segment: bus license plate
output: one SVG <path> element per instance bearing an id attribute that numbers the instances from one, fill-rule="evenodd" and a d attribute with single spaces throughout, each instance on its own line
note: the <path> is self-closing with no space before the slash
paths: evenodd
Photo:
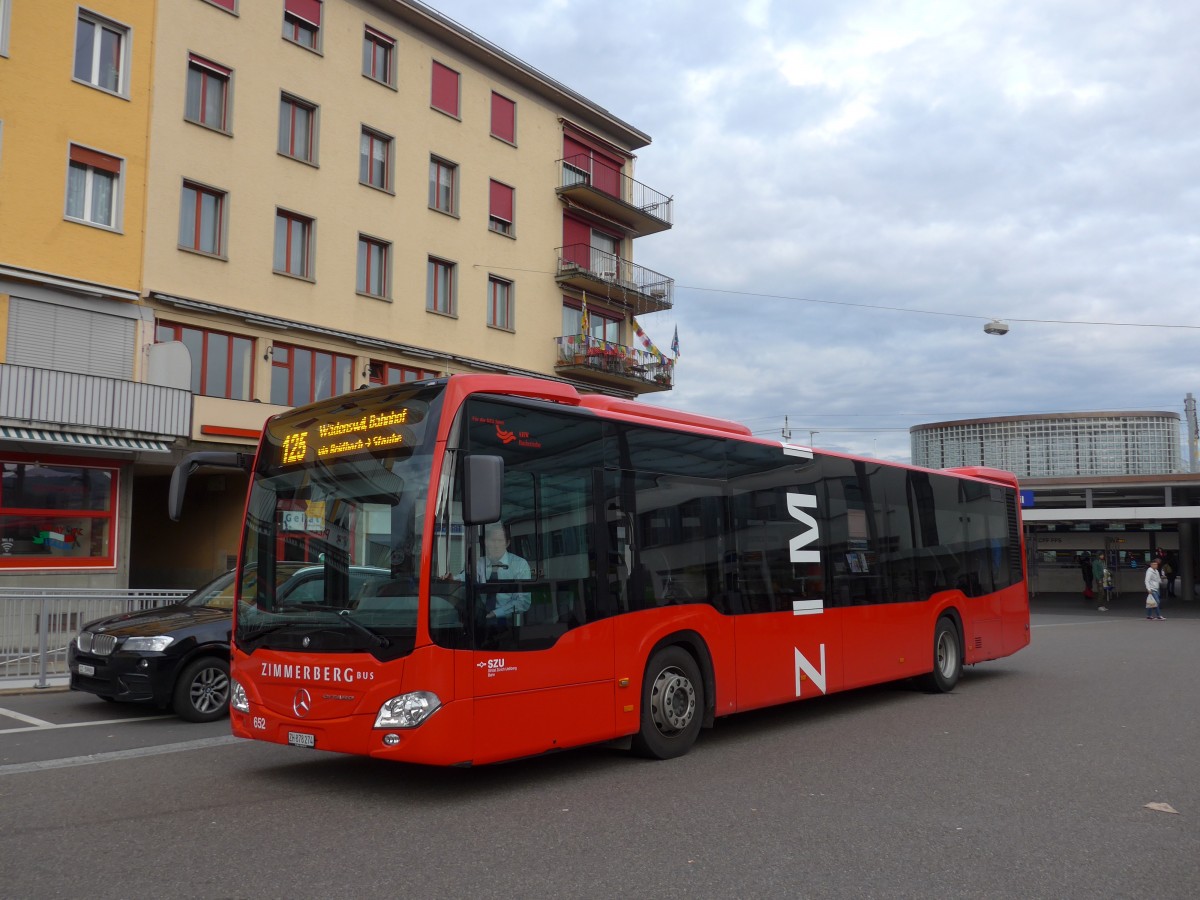
<path id="1" fill-rule="evenodd" d="M 94 676 L 95 670 L 92 665 L 82 664 L 78 664 L 78 673 L 83 676 Z"/>
<path id="2" fill-rule="evenodd" d="M 315 748 L 315 735 L 306 733 L 288 732 L 288 744 L 294 746 L 309 748 Z"/>

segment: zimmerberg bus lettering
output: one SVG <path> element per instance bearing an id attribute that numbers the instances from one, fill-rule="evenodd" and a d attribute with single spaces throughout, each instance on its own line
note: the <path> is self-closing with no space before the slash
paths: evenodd
<path id="1" fill-rule="evenodd" d="M 374 672 L 356 669 L 349 667 L 340 668 L 335 666 L 308 666 L 261 662 L 261 675 L 265 677 L 297 681 L 346 683 L 374 680 Z"/>
<path id="2" fill-rule="evenodd" d="M 798 649 L 794 647 L 795 655 L 795 690 L 797 698 L 802 696 L 801 688 L 804 675 L 809 678 L 822 694 L 826 694 L 825 653 L 825 644 L 820 644 L 820 669 L 815 668 Z"/>

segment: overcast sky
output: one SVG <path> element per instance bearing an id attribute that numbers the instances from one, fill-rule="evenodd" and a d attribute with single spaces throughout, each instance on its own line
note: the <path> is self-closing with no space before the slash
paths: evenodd
<path id="1" fill-rule="evenodd" d="M 911 425 L 967 417 L 1109 409 L 1182 411 L 1186 392 L 1200 393 L 1200 74 L 1200 3 L 1051 0 L 987 2 L 619 0 L 599 4 L 577 0 L 436 0 L 437 9 L 651 135 L 653 143 L 639 152 L 636 178 L 675 199 L 673 230 L 636 241 L 636 262 L 676 279 L 675 307 L 640 321 L 664 351 L 678 325 L 681 349 L 675 389 L 650 402 L 735 419 L 777 437 L 787 415 L 795 442 L 833 449 L 907 461 Z M 1008 336 L 986 336 L 982 327 L 993 316 L 1011 324 Z M 1145 323 L 1156 327 L 1049 324 L 1044 321 Z"/>

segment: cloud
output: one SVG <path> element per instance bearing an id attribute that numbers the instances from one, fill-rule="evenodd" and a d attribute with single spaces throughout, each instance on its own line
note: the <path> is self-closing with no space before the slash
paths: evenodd
<path id="1" fill-rule="evenodd" d="M 1195 35 L 1200 32 L 1200 4 L 1057 0 L 808 4 L 756 0 L 748 5 L 674 0 L 649 5 L 617 0 L 601 9 L 572 0 L 500 8 L 477 0 L 445 0 L 438 8 L 652 135 L 654 143 L 639 153 L 637 178 L 675 198 L 675 228 L 636 243 L 637 262 L 676 278 L 676 308 L 641 320 L 660 347 L 678 324 L 683 352 L 675 390 L 647 401 L 746 421 L 755 430 L 817 431 L 820 446 L 908 458 L 908 426 L 953 418 L 1106 408 L 1181 410 L 1184 393 L 1200 388 L 1194 347 L 1200 322 L 1200 80 L 1195 77 Z M 1050 324 L 1050 320 L 1153 323 L 1164 329 Z M 1011 320 L 1009 336 L 987 337 L 981 328 L 991 316 Z M 942 316 L 869 308 L 882 306 L 946 313 Z"/>

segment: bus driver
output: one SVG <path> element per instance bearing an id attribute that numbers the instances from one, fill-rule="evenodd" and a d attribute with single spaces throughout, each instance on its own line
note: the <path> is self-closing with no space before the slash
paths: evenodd
<path id="1" fill-rule="evenodd" d="M 484 527 L 484 542 L 485 556 L 478 561 L 478 576 L 480 581 L 521 581 L 531 579 L 531 572 L 528 562 L 523 558 L 508 551 L 510 541 L 507 527 L 501 523 L 493 523 Z M 516 613 L 521 613 L 529 609 L 531 602 L 530 593 L 488 592 L 484 595 L 488 619 L 502 625 Z"/>

